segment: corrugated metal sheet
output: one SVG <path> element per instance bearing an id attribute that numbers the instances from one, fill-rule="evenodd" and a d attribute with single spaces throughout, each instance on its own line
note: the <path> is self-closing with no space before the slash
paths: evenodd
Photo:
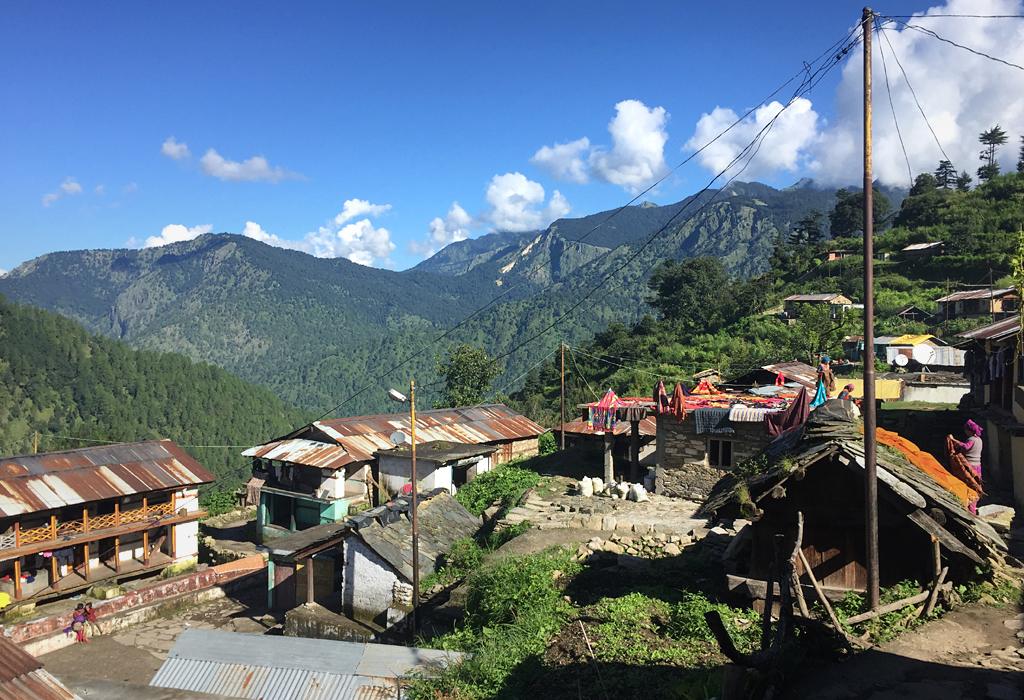
<path id="1" fill-rule="evenodd" d="M 782 373 L 785 378 L 789 380 L 797 383 L 810 389 L 814 389 L 817 384 L 817 370 L 813 367 L 805 363 L 797 361 L 786 362 L 773 364 L 763 366 L 762 369 L 774 373 Z"/>
<path id="2" fill-rule="evenodd" d="M 817 293 L 815 294 L 795 294 L 787 297 L 782 301 L 787 302 L 832 302 L 844 304 L 853 303 L 849 299 L 841 294 L 835 293 Z"/>
<path id="3" fill-rule="evenodd" d="M 20 647 L 0 634 L 0 698 L 15 700 L 81 700 L 80 698 L 44 669 L 42 663 L 26 652 Z"/>
<path id="4" fill-rule="evenodd" d="M 904 335 L 895 337 L 888 343 L 891 345 L 907 345 L 912 346 L 936 340 L 935 336 L 930 334 L 906 334 Z"/>
<path id="5" fill-rule="evenodd" d="M 969 300 L 976 300 L 1002 296 L 1015 291 L 1014 287 L 989 290 L 991 289 L 981 289 L 956 292 L 940 298 L 935 301 L 939 302 L 951 302 Z"/>
<path id="6" fill-rule="evenodd" d="M 390 700 L 398 697 L 396 679 L 414 670 L 429 672 L 440 664 L 462 656 L 449 652 L 395 646 L 190 629 L 181 633 L 167 658 L 150 683 L 151 686 L 217 694 L 233 697 L 273 700 Z"/>
<path id="7" fill-rule="evenodd" d="M 98 446 L 66 451 L 0 458 L 0 517 L 48 510 L 76 504 L 211 482 L 216 478 L 180 447 L 168 440 Z"/>
<path id="8" fill-rule="evenodd" d="M 1016 334 L 1020 331 L 1020 320 L 1016 317 L 1012 317 L 969 331 L 958 334 L 960 337 L 973 340 L 996 340 Z"/>
<path id="9" fill-rule="evenodd" d="M 944 244 L 941 240 L 936 242 L 916 243 L 905 246 L 901 250 L 904 252 L 908 252 L 924 250 L 941 246 Z"/>
<path id="10" fill-rule="evenodd" d="M 597 430 L 589 425 L 587 420 L 578 419 L 564 423 L 561 428 L 568 435 L 601 435 L 601 431 Z M 656 418 L 653 416 L 648 416 L 639 422 L 640 435 L 653 437 L 657 435 Z M 618 421 L 615 426 L 613 432 L 614 436 L 626 435 L 630 434 L 631 429 L 629 421 Z"/>
<path id="11" fill-rule="evenodd" d="M 297 464 L 324 469 L 338 469 L 354 461 L 352 457 L 343 446 L 310 440 L 294 438 L 272 442 L 245 450 L 241 455 Z"/>

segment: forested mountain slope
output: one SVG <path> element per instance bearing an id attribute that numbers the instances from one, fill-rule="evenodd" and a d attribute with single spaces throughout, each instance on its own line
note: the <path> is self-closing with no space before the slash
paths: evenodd
<path id="1" fill-rule="evenodd" d="M 52 313 L 0 299 L 0 455 L 30 453 L 37 431 L 40 451 L 66 449 L 96 444 L 79 438 L 100 441 L 131 441 L 166 437 L 179 442 L 227 485 L 240 480 L 250 468 L 237 447 L 193 447 L 197 445 L 248 446 L 285 433 L 309 419 L 303 413 L 284 404 L 267 389 L 251 385 L 221 369 L 174 354 L 134 350 L 122 342 L 90 334 L 77 323 Z"/>
<path id="2" fill-rule="evenodd" d="M 324 260 L 233 235 L 211 235 L 154 249 L 79 251 L 49 254 L 25 263 L 0 280 L 0 294 L 67 315 L 93 329 L 141 348 L 178 352 L 219 365 L 245 379 L 267 386 L 286 402 L 313 410 L 326 410 L 371 383 L 375 385 L 342 406 L 345 414 L 385 409 L 384 386 L 416 377 L 427 389 L 435 376 L 435 360 L 450 342 L 473 342 L 501 356 L 590 295 L 582 305 L 543 338 L 504 357 L 502 386 L 536 362 L 557 336 L 578 341 L 615 321 L 632 322 L 647 311 L 645 281 L 660 259 L 719 256 L 730 273 L 746 277 L 766 270 L 774 245 L 809 210 L 827 211 L 835 194 L 809 186 L 780 190 L 757 184 L 735 183 L 723 190 L 662 207 L 645 204 L 626 208 L 595 230 L 611 213 L 555 221 L 546 231 L 494 234 L 453 244 L 412 270 L 396 272 L 364 267 L 345 260 Z M 417 351 L 421 354 L 388 378 L 379 375 Z M 463 319 L 467 323 L 438 346 L 432 340 Z M 491 301 L 491 306 L 468 320 L 470 313 Z"/>

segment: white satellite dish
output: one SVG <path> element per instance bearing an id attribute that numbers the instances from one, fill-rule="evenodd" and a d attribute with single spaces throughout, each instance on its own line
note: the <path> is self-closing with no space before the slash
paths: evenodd
<path id="1" fill-rule="evenodd" d="M 894 361 L 897 366 L 904 367 L 909 363 L 909 359 L 906 355 L 898 354 L 894 357 Z"/>
<path id="2" fill-rule="evenodd" d="M 912 350 L 912 357 L 919 363 L 926 366 L 934 363 L 936 359 L 936 351 L 933 346 L 926 344 L 920 344 L 914 346 Z"/>
<path id="3" fill-rule="evenodd" d="M 408 435 L 402 431 L 394 431 L 390 436 L 390 441 L 396 446 L 400 446 L 408 443 L 409 439 Z"/>

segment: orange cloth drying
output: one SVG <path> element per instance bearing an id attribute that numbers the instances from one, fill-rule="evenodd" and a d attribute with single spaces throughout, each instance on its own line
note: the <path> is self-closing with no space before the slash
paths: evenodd
<path id="1" fill-rule="evenodd" d="M 708 380 L 706 379 L 701 379 L 697 386 L 692 390 L 691 394 L 700 395 L 713 395 L 722 393 Z"/>
<path id="2" fill-rule="evenodd" d="M 880 428 L 876 428 L 876 434 L 878 442 L 899 451 L 913 465 L 928 475 L 942 487 L 957 498 L 966 509 L 969 502 L 979 497 L 977 492 L 955 476 L 947 471 L 933 455 L 920 449 L 912 442 L 897 433 Z"/>

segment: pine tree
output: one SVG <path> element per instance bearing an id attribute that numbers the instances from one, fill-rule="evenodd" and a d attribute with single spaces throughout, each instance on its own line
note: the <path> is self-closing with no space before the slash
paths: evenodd
<path id="1" fill-rule="evenodd" d="M 940 160 L 937 168 L 934 173 L 938 187 L 945 189 L 951 189 L 956 185 L 957 174 L 956 170 L 952 163 L 948 160 Z"/>
<path id="2" fill-rule="evenodd" d="M 794 225 L 792 231 L 789 236 L 788 242 L 793 245 L 797 245 L 805 243 L 814 245 L 822 241 L 824 237 L 822 226 L 824 216 L 820 211 L 812 210 L 803 218 Z"/>
<path id="3" fill-rule="evenodd" d="M 1020 136 L 1021 144 L 1019 152 L 1019 156 L 1017 164 L 1017 172 L 1024 174 L 1024 136 Z"/>
<path id="4" fill-rule="evenodd" d="M 999 174 L 1000 170 L 996 156 L 998 146 L 1004 145 L 1008 139 L 1006 132 L 997 125 L 979 135 L 979 141 L 984 147 L 979 156 L 983 164 L 978 168 L 977 173 L 980 182 L 986 182 Z"/>
<path id="5" fill-rule="evenodd" d="M 962 171 L 956 180 L 956 190 L 962 192 L 968 192 L 970 189 L 970 185 L 972 181 L 972 177 L 965 171 Z"/>

